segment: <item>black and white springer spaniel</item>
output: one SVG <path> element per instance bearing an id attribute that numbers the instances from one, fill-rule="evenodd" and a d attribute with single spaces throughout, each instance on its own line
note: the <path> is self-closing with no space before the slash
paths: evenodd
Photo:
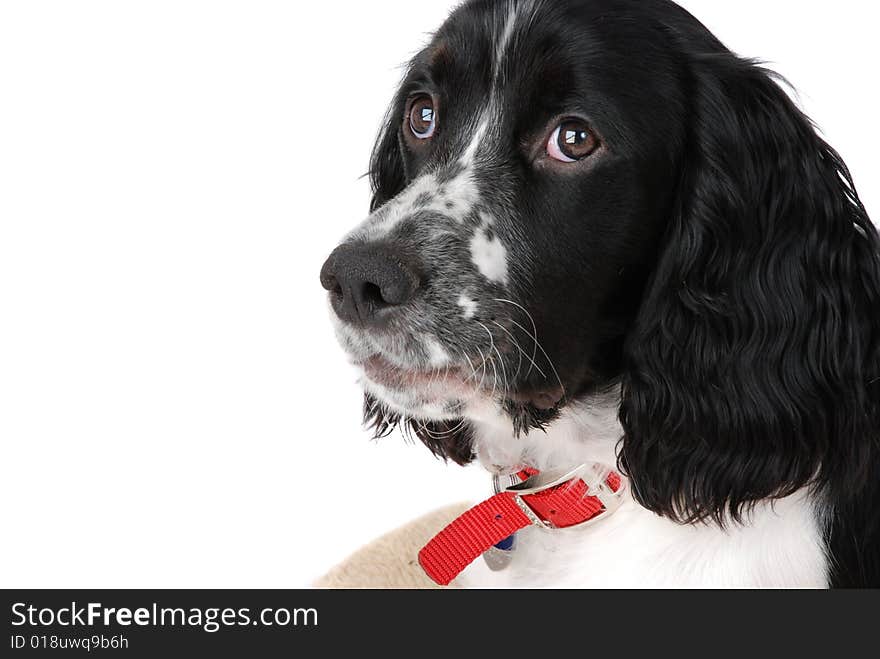
<path id="1" fill-rule="evenodd" d="M 409 67 L 372 157 L 373 212 L 334 252 L 321 272 L 340 342 L 362 372 L 368 422 L 381 436 L 399 425 L 418 436 L 437 455 L 464 464 L 477 459 L 493 474 L 607 465 L 622 474 L 629 490 L 623 505 L 600 523 L 577 529 L 530 528 L 519 533 L 510 567 L 493 573 L 479 560 L 459 579 L 463 585 L 537 587 L 880 587 L 880 241 L 841 158 L 819 135 L 766 69 L 732 54 L 693 17 L 669 0 L 471 0 L 455 11 Z"/>

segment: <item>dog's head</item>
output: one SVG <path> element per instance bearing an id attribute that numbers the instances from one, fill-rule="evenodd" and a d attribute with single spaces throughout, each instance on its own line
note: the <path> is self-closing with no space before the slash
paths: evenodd
<path id="1" fill-rule="evenodd" d="M 829 453 L 859 451 L 853 437 L 878 420 L 878 239 L 840 159 L 764 70 L 734 56 L 688 13 L 667 0 L 472 0 L 457 10 L 410 66 L 373 153 L 371 174 L 375 195 L 371 214 L 330 257 L 322 272 L 340 340 L 363 374 L 369 416 L 381 433 L 403 419 L 434 452 L 465 463 L 471 456 L 468 418 L 489 406 L 509 415 L 517 432 L 527 433 L 550 425 L 565 406 L 621 386 L 622 466 L 632 475 L 638 500 L 657 512 L 689 520 L 739 510 L 753 500 L 789 493 L 839 468 Z"/>

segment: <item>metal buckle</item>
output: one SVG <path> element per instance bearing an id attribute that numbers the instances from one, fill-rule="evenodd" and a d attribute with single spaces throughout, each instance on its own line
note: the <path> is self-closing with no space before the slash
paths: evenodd
<path id="1" fill-rule="evenodd" d="M 603 504 L 604 510 L 590 520 L 565 528 L 566 530 L 586 527 L 603 520 L 618 509 L 623 503 L 628 484 L 623 479 L 616 493 L 606 483 L 607 477 L 613 470 L 598 464 L 583 464 L 570 471 L 557 470 L 542 472 L 520 483 L 507 487 L 503 491 L 514 495 L 514 500 L 517 505 L 535 526 L 549 530 L 558 529 L 544 521 L 528 506 L 523 497 L 547 491 L 578 479 L 583 480 L 588 488 L 588 496 L 596 497 Z"/>

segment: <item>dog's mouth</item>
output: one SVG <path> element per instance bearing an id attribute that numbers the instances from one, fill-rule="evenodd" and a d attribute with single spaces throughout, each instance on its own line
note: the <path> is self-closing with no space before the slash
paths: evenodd
<path id="1" fill-rule="evenodd" d="M 480 383 L 478 376 L 467 373 L 465 369 L 456 367 L 446 367 L 434 369 L 403 368 L 394 364 L 381 355 L 375 355 L 361 364 L 365 376 L 370 382 L 391 390 L 410 393 L 421 392 L 426 394 L 432 392 L 454 394 L 476 393 Z"/>
<path id="2" fill-rule="evenodd" d="M 494 400 L 499 406 L 510 409 L 529 408 L 541 412 L 549 412 L 557 409 L 564 404 L 565 392 L 561 386 L 550 386 L 538 388 L 504 389 L 494 379 L 492 370 L 473 363 L 467 366 L 448 366 L 434 369 L 400 367 L 381 355 L 374 355 L 360 364 L 365 380 L 365 388 L 376 397 L 402 411 L 424 413 L 425 407 L 445 410 L 440 416 L 445 419 L 447 413 L 460 414 L 468 405 L 478 401 Z"/>

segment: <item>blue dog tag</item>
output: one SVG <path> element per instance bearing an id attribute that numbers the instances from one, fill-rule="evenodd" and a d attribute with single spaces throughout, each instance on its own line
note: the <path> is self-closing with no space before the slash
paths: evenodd
<path id="1" fill-rule="evenodd" d="M 497 572 L 505 570 L 512 562 L 516 545 L 516 535 L 513 535 L 496 545 L 483 554 L 483 558 L 490 570 Z"/>

